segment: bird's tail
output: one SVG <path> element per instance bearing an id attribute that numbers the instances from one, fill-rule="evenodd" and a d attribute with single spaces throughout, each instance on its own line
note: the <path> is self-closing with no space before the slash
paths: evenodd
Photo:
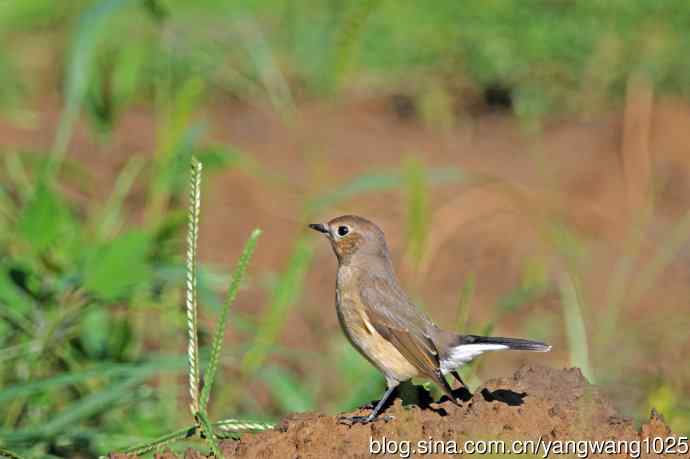
<path id="1" fill-rule="evenodd" d="M 488 337 L 469 335 L 461 337 L 463 342 L 459 345 L 468 344 L 502 345 L 511 350 L 520 350 L 542 352 L 546 352 L 550 350 L 551 346 L 542 342 L 517 338 L 495 337 Z"/>
<path id="2" fill-rule="evenodd" d="M 516 338 L 494 337 L 488 337 L 472 335 L 456 335 L 453 340 L 452 344 L 449 345 L 446 352 L 442 354 L 440 361 L 441 369 L 443 373 L 453 370 L 464 364 L 468 363 L 476 357 L 487 351 L 504 350 L 518 350 L 542 352 L 546 352 L 550 350 L 551 346 L 542 342 Z"/>

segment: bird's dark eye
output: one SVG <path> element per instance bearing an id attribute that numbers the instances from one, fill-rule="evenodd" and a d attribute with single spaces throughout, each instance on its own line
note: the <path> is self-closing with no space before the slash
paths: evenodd
<path id="1" fill-rule="evenodd" d="M 346 226 L 339 226 L 337 230 L 339 236 L 342 236 L 340 237 L 347 235 L 349 232 L 349 228 Z"/>

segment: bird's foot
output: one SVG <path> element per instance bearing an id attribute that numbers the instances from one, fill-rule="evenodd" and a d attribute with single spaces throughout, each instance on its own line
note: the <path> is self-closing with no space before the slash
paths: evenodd
<path id="1" fill-rule="evenodd" d="M 395 419 L 394 417 L 389 415 L 377 416 L 373 416 L 341 416 L 337 419 L 340 424 L 344 424 L 350 426 L 357 424 L 362 424 L 364 425 L 372 422 L 381 421 L 387 422 Z"/>

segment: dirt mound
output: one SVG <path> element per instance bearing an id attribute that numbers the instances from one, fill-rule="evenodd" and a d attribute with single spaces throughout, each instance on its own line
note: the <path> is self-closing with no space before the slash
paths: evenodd
<path id="1" fill-rule="evenodd" d="M 552 455 L 556 455 L 558 446 L 553 440 L 571 441 L 570 445 L 562 442 L 560 448 L 573 448 L 563 457 L 575 457 L 583 451 L 583 441 L 623 440 L 640 442 L 630 447 L 633 457 L 637 455 L 634 448 L 639 448 L 641 457 L 662 457 L 652 454 L 665 444 L 681 454 L 675 457 L 688 457 L 683 444 L 675 445 L 669 429 L 658 415 L 652 413 L 651 420 L 637 430 L 631 419 L 623 418 L 596 386 L 590 385 L 577 368 L 560 370 L 537 366 L 528 366 L 519 370 L 511 377 L 490 380 L 471 396 L 465 389 L 457 390 L 457 396 L 464 401 L 459 406 L 444 398 L 438 403 L 422 400 L 418 406 L 403 406 L 398 399 L 384 413 L 395 417 L 392 421 L 350 426 L 339 423 L 337 417 L 308 413 L 288 415 L 274 430 L 243 436 L 239 441 L 227 441 L 221 444 L 226 457 L 256 458 L 364 458 L 383 449 L 398 457 L 416 457 L 426 451 L 452 453 L 471 446 L 479 452 L 481 448 L 501 448 L 497 440 L 505 440 L 504 448 L 511 449 L 515 440 L 531 440 L 538 451 L 534 451 L 534 456 L 543 457 L 545 446 L 550 444 Z M 610 454 L 590 454 L 590 457 L 618 457 Z M 368 414 L 366 408 L 348 414 L 356 415 Z M 168 451 L 158 457 L 171 458 L 177 457 Z M 202 457 L 191 450 L 184 457 Z M 645 451 L 645 438 L 650 438 L 649 451 Z M 501 453 L 500 449 L 487 449 L 489 453 Z M 612 441 L 602 447 L 614 448 Z M 467 440 L 476 441 L 471 445 L 465 445 Z M 488 440 L 484 444 L 476 440 Z M 656 436 L 664 440 L 653 440 Z"/>

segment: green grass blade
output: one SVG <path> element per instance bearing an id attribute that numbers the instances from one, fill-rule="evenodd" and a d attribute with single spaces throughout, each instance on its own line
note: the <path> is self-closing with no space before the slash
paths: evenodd
<path id="1" fill-rule="evenodd" d="M 0 364 L 18 358 L 25 358 L 32 354 L 43 352 L 43 342 L 38 339 L 28 341 L 0 349 Z"/>
<path id="2" fill-rule="evenodd" d="M 600 326 L 596 336 L 596 342 L 598 346 L 604 346 L 610 339 L 615 338 L 615 330 L 623 304 L 629 293 L 629 284 L 634 274 L 636 264 L 639 260 L 643 247 L 643 240 L 645 233 L 645 228 L 648 222 L 646 218 L 634 222 L 630 229 L 630 233 L 624 246 L 625 252 L 617 262 L 616 266 L 612 272 L 607 290 L 606 307 L 603 311 L 603 317 L 600 322 Z"/>
<path id="3" fill-rule="evenodd" d="M 229 287 L 225 304 L 221 311 L 221 315 L 213 338 L 210 361 L 206 375 L 204 386 L 202 390 L 199 404 L 201 410 L 205 411 L 206 409 L 217 370 L 224 338 L 228 313 L 230 308 L 236 297 L 240 284 L 256 246 L 258 238 L 261 234 L 261 230 L 255 229 L 250 236 L 246 243 L 233 274 L 231 283 Z"/>
<path id="4" fill-rule="evenodd" d="M 16 152 L 12 152 L 4 155 L 4 163 L 8 178 L 13 187 L 17 192 L 20 198 L 24 201 L 28 200 L 32 194 L 34 189 L 34 185 L 28 174 L 20 153 Z"/>
<path id="5" fill-rule="evenodd" d="M 189 383 L 189 391 L 191 400 L 190 409 L 194 416 L 199 410 L 199 393 L 200 379 L 198 337 L 197 277 L 198 273 L 197 248 L 201 193 L 200 188 L 201 184 L 202 164 L 192 157 L 190 177 L 189 214 L 187 241 L 188 247 L 186 265 L 187 276 L 186 289 L 186 302 L 188 337 Z"/>
<path id="6" fill-rule="evenodd" d="M 115 404 L 124 400 L 131 394 L 133 387 L 145 379 L 145 375 L 141 374 L 129 378 L 123 381 L 106 386 L 103 390 L 92 394 L 67 407 L 48 421 L 38 427 L 29 428 L 10 432 L 0 432 L 0 438 L 12 441 L 25 441 L 40 438 L 52 438 L 83 420 L 103 411 L 108 405 Z"/>
<path id="7" fill-rule="evenodd" d="M 140 174 L 146 162 L 137 156 L 129 159 L 127 163 L 118 176 L 116 180 L 114 188 L 103 209 L 99 216 L 97 234 L 100 240 L 104 240 L 109 238 L 115 233 L 122 218 L 121 212 L 123 203 L 127 195 L 131 189 L 137 176 Z"/>
<path id="8" fill-rule="evenodd" d="M 282 412 L 304 412 L 316 409 L 316 403 L 313 395 L 314 391 L 309 388 L 292 370 L 278 366 L 268 365 L 257 373 L 257 377 L 263 381 L 275 401 Z"/>
<path id="9" fill-rule="evenodd" d="M 471 305 L 471 301 L 474 293 L 475 285 L 475 277 L 474 273 L 470 273 L 464 283 L 458 300 L 456 324 L 456 331 L 459 333 L 468 333 L 467 327 Z"/>
<path id="10" fill-rule="evenodd" d="M 571 364 L 576 367 L 580 368 L 583 374 L 591 383 L 595 383 L 594 375 L 590 365 L 587 337 L 582 308 L 582 304 L 575 281 L 569 274 L 564 274 L 560 281 L 560 288 L 564 313 L 564 319 L 569 348 L 571 355 Z"/>
<path id="11" fill-rule="evenodd" d="M 324 208 L 331 207 L 343 200 L 362 194 L 375 191 L 382 191 L 397 188 L 400 182 L 400 175 L 393 172 L 381 172 L 379 173 L 370 173 L 359 176 L 342 186 L 337 188 L 329 193 L 324 193 L 307 204 L 307 211 L 314 214 Z"/>
<path id="12" fill-rule="evenodd" d="M 284 116 L 289 116 L 295 114 L 295 105 L 288 81 L 277 62 L 275 54 L 258 23 L 249 16 L 243 19 L 242 35 L 243 39 L 239 42 L 243 45 L 256 70 L 258 76 L 273 106 Z"/>
<path id="13" fill-rule="evenodd" d="M 204 412 L 198 412 L 197 416 L 201 429 L 210 448 L 214 456 L 218 458 L 222 458 L 224 457 L 220 450 L 217 438 L 214 430 L 208 418 Z"/>
<path id="14" fill-rule="evenodd" d="M 407 205 L 407 253 L 412 261 L 413 266 L 417 267 L 423 256 L 429 231 L 430 216 L 429 216 L 428 193 L 427 174 L 425 168 L 421 162 L 411 156 L 405 162 L 403 167 L 405 182 Z"/>
<path id="15" fill-rule="evenodd" d="M 192 437 L 196 434 L 198 428 L 197 425 L 178 430 L 162 436 L 150 442 L 125 449 L 119 452 L 126 454 L 139 455 L 145 454 L 168 445 L 174 442 Z"/>
<path id="16" fill-rule="evenodd" d="M 358 176 L 349 182 L 308 202 L 306 206 L 307 214 L 317 213 L 325 208 L 332 207 L 344 200 L 366 193 L 398 189 L 405 183 L 403 173 L 393 170 L 368 173 Z M 450 167 L 432 168 L 426 170 L 426 175 L 424 179 L 428 185 L 438 185 L 461 182 L 465 177 L 459 169 Z"/>
<path id="17" fill-rule="evenodd" d="M 230 433 L 251 432 L 256 432 L 274 428 L 275 424 L 271 423 L 236 419 L 226 419 L 213 423 L 214 427 L 219 430 Z"/>
<path id="18" fill-rule="evenodd" d="M 344 79 L 356 60 L 357 43 L 359 43 L 366 21 L 375 9 L 381 2 L 381 0 L 362 0 L 358 2 L 353 2 L 352 10 L 348 12 L 341 23 L 335 39 L 335 59 L 333 69 L 333 78 L 337 88 L 340 83 Z"/>
<path id="19" fill-rule="evenodd" d="M 264 313 L 254 340 L 250 348 L 245 355 L 242 362 L 242 372 L 245 377 L 254 375 L 256 371 L 264 362 L 272 348 L 284 323 L 284 318 L 289 308 L 299 297 L 303 283 L 304 276 L 313 257 L 313 248 L 304 238 L 300 238 L 297 242 L 287 269 L 282 275 L 273 291 L 272 299 L 268 308 Z"/>
<path id="20" fill-rule="evenodd" d="M 16 330 L 20 331 L 27 336 L 33 336 L 34 332 L 33 324 L 18 311 L 13 308 L 11 308 L 0 298 L 0 321 L 4 321 L 12 326 Z M 1 270 L 0 272 L 0 276 L 4 274 Z M 2 285 L 3 281 L 0 281 L 0 285 Z"/>
<path id="21" fill-rule="evenodd" d="M 4 458 L 13 459 L 23 459 L 22 457 L 15 453 L 11 451 L 4 449 L 0 448 L 0 457 Z"/>
<path id="22" fill-rule="evenodd" d="M 690 212 L 687 212 L 673 228 L 669 237 L 665 239 L 661 246 L 651 261 L 645 265 L 636 282 L 631 287 L 630 301 L 634 304 L 638 302 L 643 296 L 654 284 L 660 275 L 679 254 L 680 249 L 690 238 Z"/>
<path id="23" fill-rule="evenodd" d="M 69 65 L 68 63 L 65 90 L 66 103 L 61 113 L 56 135 L 52 149 L 51 164 L 53 171 L 62 163 L 76 122 L 79 116 L 80 107 L 88 89 L 92 62 L 101 32 L 105 29 L 106 21 L 120 9 L 133 3 L 133 0 L 102 0 L 87 10 L 80 18 L 77 31 L 73 41 Z"/>
<path id="24" fill-rule="evenodd" d="M 120 453 L 142 455 L 171 444 L 175 442 L 193 437 L 199 430 L 199 425 L 194 425 L 166 434 L 151 441 L 119 451 Z M 226 433 L 258 432 L 273 428 L 275 424 L 264 422 L 229 418 L 210 424 L 213 429 Z"/>
<path id="25" fill-rule="evenodd" d="M 53 377 L 25 384 L 14 385 L 0 390 L 0 403 L 18 398 L 60 389 L 66 386 L 79 383 L 93 379 L 113 378 L 123 376 L 129 376 L 146 377 L 163 372 L 176 371 L 184 367 L 185 360 L 180 356 L 167 357 L 140 364 L 101 364 L 86 370 L 67 373 L 61 373 Z"/>

